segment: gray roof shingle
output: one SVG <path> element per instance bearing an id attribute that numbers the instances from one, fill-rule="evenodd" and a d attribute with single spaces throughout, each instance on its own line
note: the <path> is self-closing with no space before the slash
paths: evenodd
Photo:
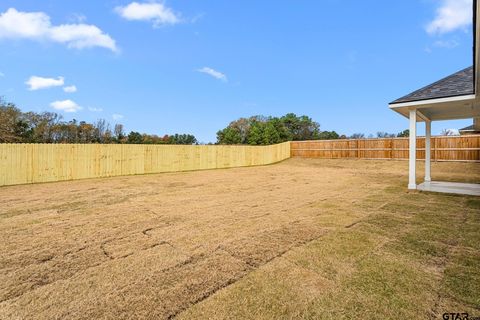
<path id="1" fill-rule="evenodd" d="M 458 130 L 461 131 L 474 131 L 474 125 L 471 125 L 469 126 Z"/>
<path id="2" fill-rule="evenodd" d="M 452 97 L 473 94 L 475 93 L 474 86 L 473 66 L 472 66 L 447 77 L 432 84 L 407 95 L 392 102 L 391 104 L 410 102 L 433 99 Z"/>

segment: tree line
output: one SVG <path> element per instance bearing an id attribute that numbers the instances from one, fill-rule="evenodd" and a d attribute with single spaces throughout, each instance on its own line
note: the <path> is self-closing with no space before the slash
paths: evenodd
<path id="1" fill-rule="evenodd" d="M 287 141 L 312 140 L 325 139 L 336 139 L 340 138 L 339 134 L 334 131 L 321 131 L 319 123 L 314 121 L 309 116 L 298 116 L 293 113 L 289 113 L 284 116 L 280 117 L 253 116 L 249 118 L 241 118 L 232 122 L 225 128 L 217 132 L 217 144 L 238 144 L 261 145 L 275 144 Z"/>
<path id="2" fill-rule="evenodd" d="M 335 131 L 324 131 L 320 130 L 320 124 L 309 117 L 304 115 L 298 116 L 292 112 L 281 117 L 275 117 L 255 116 L 248 118 L 241 118 L 232 122 L 225 128 L 217 132 L 217 144 L 234 144 L 265 145 L 274 144 L 289 141 L 321 140 L 348 139 L 364 139 L 368 137 L 361 133 L 356 133 L 350 136 L 340 134 Z M 385 132 L 378 132 L 376 138 L 401 137 L 409 137 L 409 129 L 396 134 L 392 134 Z M 375 138 L 372 134 L 367 138 Z"/>
<path id="3" fill-rule="evenodd" d="M 103 118 L 93 123 L 74 120 L 68 121 L 64 121 L 61 115 L 51 112 L 23 112 L 13 104 L 0 99 L 0 143 L 113 143 L 136 144 L 184 144 L 189 145 L 197 143 L 197 139 L 192 134 L 179 134 L 159 136 L 148 134 L 143 134 L 133 131 L 127 134 L 124 131 L 124 126 L 121 124 L 116 124 L 112 127 Z"/>
<path id="4" fill-rule="evenodd" d="M 159 136 L 132 131 L 127 134 L 122 124 L 116 124 L 112 127 L 105 120 L 101 119 L 93 123 L 74 120 L 64 121 L 61 115 L 53 112 L 23 112 L 12 103 L 8 103 L 0 98 L 0 143 L 111 143 L 134 144 L 180 144 L 187 145 L 198 144 L 196 137 L 191 134 L 179 134 Z M 396 134 L 392 134 L 385 132 L 378 132 L 376 136 L 371 135 L 367 137 L 363 133 L 358 133 L 348 136 L 332 131 L 321 131 L 319 123 L 306 115 L 298 116 L 292 112 L 281 117 L 261 116 L 254 116 L 247 118 L 241 118 L 232 122 L 225 128 L 217 132 L 217 144 L 230 145 L 242 144 L 251 145 L 267 145 L 290 141 L 315 140 L 354 139 L 400 137 L 408 137 L 410 131 L 406 130 Z"/>

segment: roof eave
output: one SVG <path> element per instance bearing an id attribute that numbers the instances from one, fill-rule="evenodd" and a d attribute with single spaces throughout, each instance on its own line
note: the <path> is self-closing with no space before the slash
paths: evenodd
<path id="1" fill-rule="evenodd" d="M 435 121 L 461 119 L 466 119 L 474 117 L 480 117 L 480 105 L 476 96 L 474 95 L 461 95 L 463 96 L 458 96 L 446 98 L 432 99 L 411 102 L 393 103 L 389 104 L 389 108 L 408 119 L 410 115 L 410 110 L 417 110 L 418 117 L 417 121 Z"/>
<path id="2" fill-rule="evenodd" d="M 392 109 L 402 108 L 409 107 L 409 108 L 414 107 L 419 107 L 427 105 L 443 103 L 454 102 L 468 100 L 473 100 L 477 99 L 475 94 L 470 94 L 468 95 L 461 95 L 449 97 L 429 99 L 419 100 L 416 101 L 402 102 L 397 103 L 393 102 L 388 105 Z"/>

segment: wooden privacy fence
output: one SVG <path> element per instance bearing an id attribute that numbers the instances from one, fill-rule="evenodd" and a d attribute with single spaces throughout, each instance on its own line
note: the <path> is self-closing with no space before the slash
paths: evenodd
<path id="1" fill-rule="evenodd" d="M 129 175 L 239 167 L 272 164 L 291 157 L 324 158 L 328 159 L 345 158 L 372 159 L 408 159 L 409 147 L 408 138 L 386 138 L 384 139 L 334 140 L 289 142 L 270 146 L 189 146 L 167 145 L 110 145 L 88 144 L 0 144 L 0 186 L 33 183 L 71 180 Z M 432 137 L 432 161 L 461 161 L 480 162 L 480 134 L 471 136 L 449 137 L 442 136 Z M 417 159 L 423 159 L 425 155 L 425 139 L 421 137 L 417 139 Z"/>
<path id="2" fill-rule="evenodd" d="M 334 140 L 307 141 L 291 142 L 291 156 L 296 157 L 333 159 L 340 158 L 377 159 L 390 159 L 407 160 L 409 156 L 409 138 L 381 138 L 382 139 Z M 442 136 L 432 137 L 431 142 L 431 156 L 433 161 L 459 161 L 480 162 L 480 135 L 472 135 L 470 136 Z M 417 140 L 417 159 L 425 159 L 425 138 L 419 137 Z"/>
<path id="3" fill-rule="evenodd" d="M 290 142 L 268 146 L 189 146 L 167 145 L 111 145 L 89 144 L 0 144 L 0 186 L 9 185 L 106 177 L 183 171 L 250 166 L 270 164 L 281 161 L 290 157 Z"/>

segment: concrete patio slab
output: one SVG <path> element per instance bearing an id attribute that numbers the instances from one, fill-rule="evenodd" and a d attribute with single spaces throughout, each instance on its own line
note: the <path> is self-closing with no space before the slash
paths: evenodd
<path id="1" fill-rule="evenodd" d="M 467 195 L 480 196 L 480 184 L 474 184 L 460 183 L 431 181 L 433 182 L 426 182 L 418 185 L 417 189 L 424 191 L 446 193 Z"/>

